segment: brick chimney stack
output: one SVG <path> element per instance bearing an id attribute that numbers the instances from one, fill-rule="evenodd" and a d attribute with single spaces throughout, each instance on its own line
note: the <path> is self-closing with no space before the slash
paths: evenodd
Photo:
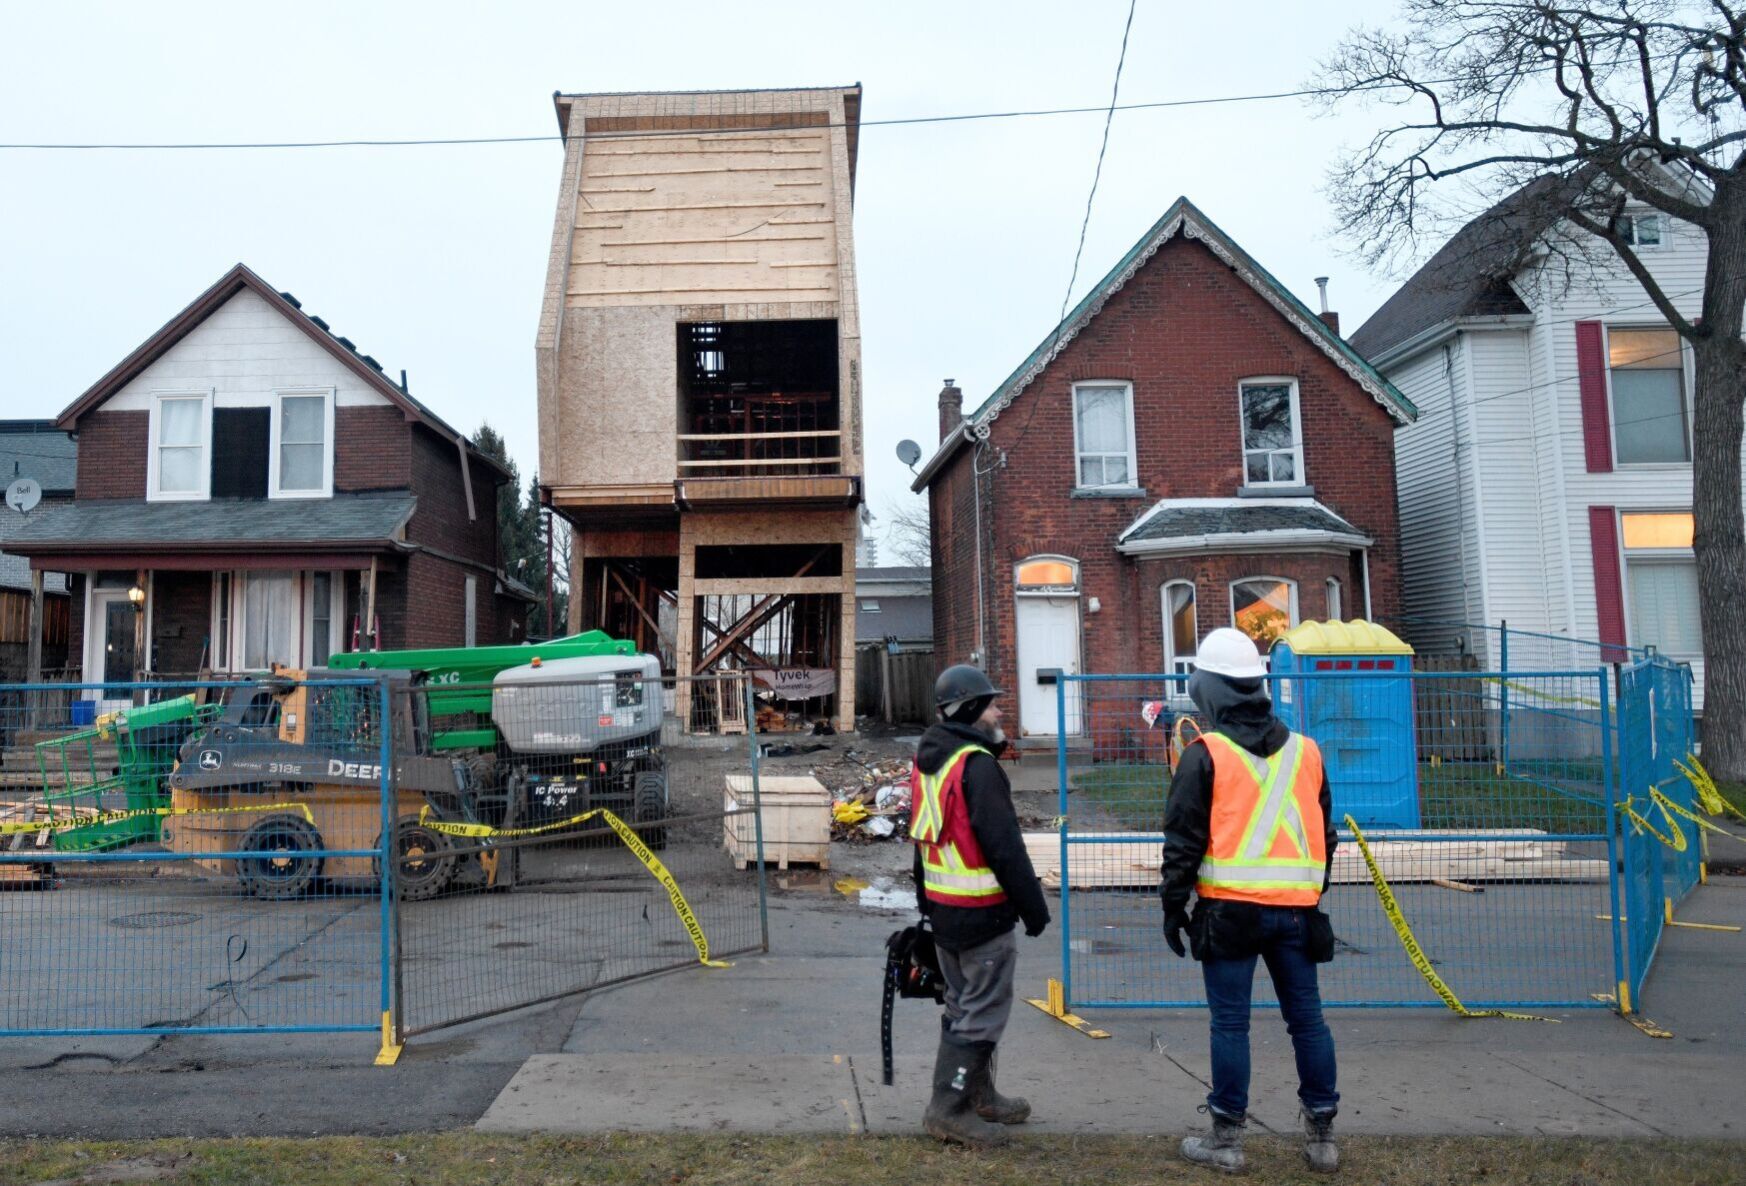
<path id="1" fill-rule="evenodd" d="M 939 419 L 939 434 L 942 441 L 961 424 L 963 399 L 961 390 L 951 378 L 944 380 L 944 385 L 938 397 Z"/>
<path id="2" fill-rule="evenodd" d="M 1325 276 L 1314 278 L 1319 290 L 1321 307 L 1318 316 L 1333 332 L 1337 337 L 1340 333 L 1340 318 L 1338 313 L 1330 310 L 1328 306 L 1328 299 L 1327 288 L 1329 277 Z"/>

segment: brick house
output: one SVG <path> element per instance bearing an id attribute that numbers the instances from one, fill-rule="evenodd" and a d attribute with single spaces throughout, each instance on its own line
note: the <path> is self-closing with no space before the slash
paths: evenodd
<path id="1" fill-rule="evenodd" d="M 137 674 L 261 670 L 273 663 L 310 667 L 339 651 L 517 641 L 524 637 L 530 595 L 500 571 L 495 507 L 508 473 L 415 399 L 371 358 L 239 263 L 64 410 L 54 423 L 78 438 L 74 497 L 10 533 L 7 550 L 27 557 L 32 568 L 70 574 L 71 610 L 69 662 L 82 663 L 88 680 L 127 681 Z"/>
<path id="2" fill-rule="evenodd" d="M 1336 314 L 1315 315 L 1186 199 L 1179 199 L 1012 374 L 968 417 L 950 380 L 940 397 L 940 444 L 912 487 L 929 495 L 932 527 L 935 632 L 938 663 L 980 662 L 999 685 L 1016 692 L 1014 736 L 1056 734 L 1056 694 L 1049 672 L 1186 672 L 1205 633 L 1233 623 L 1265 643 L 1299 620 L 1390 616 L 1400 604 L 1393 431 L 1416 418 L 1415 408 L 1338 336 Z"/>

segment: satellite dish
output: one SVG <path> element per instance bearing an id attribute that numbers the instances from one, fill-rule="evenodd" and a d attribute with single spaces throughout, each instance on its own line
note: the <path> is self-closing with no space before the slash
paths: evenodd
<path id="1" fill-rule="evenodd" d="M 896 448 L 896 454 L 899 460 L 908 467 L 913 468 L 922 455 L 921 450 L 917 443 L 912 440 L 906 439 L 899 442 Z"/>
<path id="2" fill-rule="evenodd" d="M 39 482 L 30 478 L 18 478 L 9 485 L 6 492 L 6 504 L 21 513 L 27 513 L 38 505 L 42 497 L 42 490 Z"/>

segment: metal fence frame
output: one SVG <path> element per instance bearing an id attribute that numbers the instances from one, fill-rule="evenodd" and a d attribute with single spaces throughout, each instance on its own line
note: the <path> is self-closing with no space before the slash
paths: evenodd
<path id="1" fill-rule="evenodd" d="M 323 849 L 303 854 L 314 859 L 361 858 L 378 860 L 379 1005 L 382 1018 L 347 1023 L 318 1021 L 256 1026 L 84 1026 L 0 1028 L 0 1039 L 21 1037 L 326 1033 L 339 1032 L 379 1032 L 389 1017 L 392 979 L 388 935 L 391 924 L 391 873 L 384 849 Z M 258 858 L 260 854 L 243 851 L 204 851 L 72 852 L 56 850 L 45 853 L 6 851 L 0 857 L 13 864 L 99 865 Z M 383 822 L 390 820 L 391 732 L 386 715 L 389 703 L 387 684 L 373 679 L 324 679 L 303 681 L 301 686 L 313 688 L 352 688 L 376 690 L 381 722 L 379 795 Z M 146 697 L 166 691 L 165 683 L 136 681 L 125 683 L 0 684 L 0 695 L 96 691 L 101 698 Z M 235 689 L 237 681 L 205 680 L 173 685 L 178 692 Z M 382 833 L 385 844 L 391 832 L 386 826 Z"/>
<path id="2" fill-rule="evenodd" d="M 1566 716 L 1593 715 L 1600 757 L 1600 797 L 1592 803 L 1605 820 L 1597 832 L 1490 837 L 1495 840 L 1535 839 L 1605 846 L 1609 873 L 1605 892 L 1610 908 L 1611 971 L 1617 1003 L 1628 1012 L 1640 1000 L 1664 922 L 1671 918 L 1673 907 L 1702 877 L 1700 842 L 1691 843 L 1684 853 L 1667 852 L 1661 841 L 1638 831 L 1623 810 L 1637 780 L 1652 785 L 1689 810 L 1695 807 L 1691 788 L 1673 764 L 1691 751 L 1691 670 L 1649 654 L 1631 664 L 1574 671 L 1523 671 L 1297 672 L 1269 677 L 1270 683 L 1333 679 L 1412 680 L 1415 688 L 1440 681 L 1482 681 L 1495 685 L 1500 772 L 1511 764 L 1511 694 L 1521 700 L 1535 678 L 1572 681 L 1587 689 Z M 1105 1000 L 1074 993 L 1076 961 L 1071 865 L 1076 847 L 1107 842 L 1073 835 L 1070 805 L 1070 700 L 1086 725 L 1086 690 L 1121 682 L 1176 689 L 1184 697 L 1186 676 L 1166 673 L 1062 676 L 1056 686 L 1059 857 L 1062 869 L 1060 922 L 1063 989 L 1069 1008 L 1204 1008 L 1204 999 Z M 1494 994 L 1464 1002 L 1471 1007 L 1610 1008 L 1606 983 L 1597 981 L 1589 992 L 1558 999 L 1495 998 Z M 1381 1008 L 1436 1007 L 1429 993 L 1424 999 L 1324 1000 L 1328 1007 Z M 1162 830 L 1133 834 L 1135 844 L 1163 844 Z M 1635 790 L 1640 809 L 1647 811 L 1644 787 Z M 1461 840 L 1459 835 L 1415 837 L 1427 840 Z M 1558 717 L 1559 705 L 1532 710 Z M 1341 827 L 1341 844 L 1351 843 L 1350 832 Z"/>

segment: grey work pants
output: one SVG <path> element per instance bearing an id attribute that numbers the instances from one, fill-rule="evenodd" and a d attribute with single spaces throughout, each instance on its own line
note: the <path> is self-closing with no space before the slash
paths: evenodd
<path id="1" fill-rule="evenodd" d="M 1009 932 L 978 945 L 955 952 L 939 946 L 938 955 L 945 982 L 944 1002 L 947 1031 L 961 1042 L 999 1042 L 1008 1023 L 1013 1003 L 1017 949 L 1016 932 Z"/>

